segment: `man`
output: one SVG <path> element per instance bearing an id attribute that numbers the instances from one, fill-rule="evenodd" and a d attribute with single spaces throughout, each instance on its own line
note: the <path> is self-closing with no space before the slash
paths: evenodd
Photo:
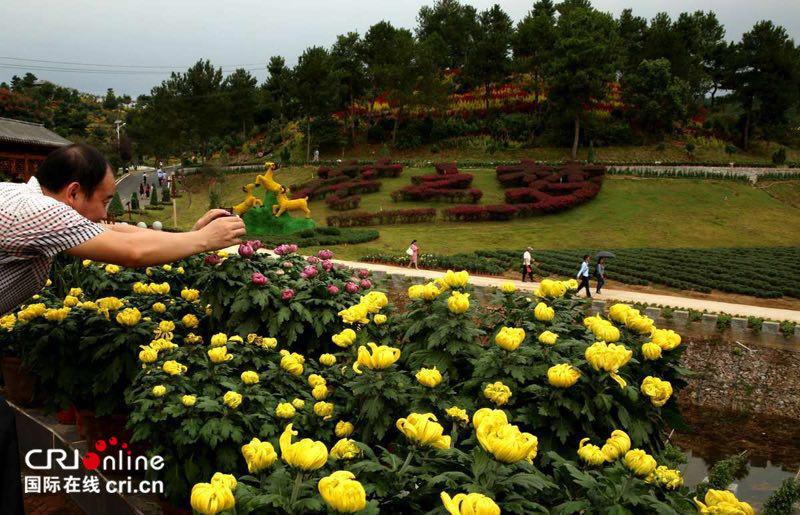
<path id="1" fill-rule="evenodd" d="M 42 289 L 45 284 L 54 256 L 62 251 L 76 257 L 131 267 L 141 267 L 167 263 L 198 253 L 220 249 L 239 243 L 245 232 L 243 221 L 223 210 L 211 210 L 198 220 L 191 232 L 173 233 L 143 229 L 127 225 L 104 226 L 96 223 L 106 218 L 106 212 L 116 188 L 113 172 L 105 158 L 94 148 L 81 144 L 73 144 L 59 149 L 50 154 L 40 166 L 35 176 L 23 184 L 0 183 L 0 315 L 11 311 Z M 0 400 L 0 514 L 23 513 L 19 465 L 14 417 L 4 399 Z"/>
<path id="2" fill-rule="evenodd" d="M 590 256 L 588 255 L 584 255 L 577 277 L 579 284 L 577 291 L 579 292 L 584 287 L 586 291 L 586 297 L 591 298 L 589 280 L 589 266 Z"/>
<path id="3" fill-rule="evenodd" d="M 528 246 L 523 254 L 522 259 L 522 269 L 521 267 L 522 275 L 522 282 L 525 282 L 526 276 L 530 278 L 531 281 L 533 281 L 532 265 L 532 254 L 531 256 L 532 247 Z"/>

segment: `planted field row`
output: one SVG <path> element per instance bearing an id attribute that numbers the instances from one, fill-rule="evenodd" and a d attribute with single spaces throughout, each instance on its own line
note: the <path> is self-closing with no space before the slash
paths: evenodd
<path id="1" fill-rule="evenodd" d="M 760 248 L 672 249 L 611 249 L 617 257 L 606 261 L 606 275 L 608 279 L 631 285 L 660 285 L 678 289 L 708 293 L 714 290 L 765 298 L 791 297 L 800 299 L 800 271 L 794 264 L 800 261 L 800 247 L 769 247 Z M 522 249 L 505 251 L 477 251 L 471 254 L 459 254 L 452 256 L 422 255 L 421 265 L 433 268 L 448 268 L 459 267 L 478 273 L 497 274 L 517 270 L 521 264 Z M 555 275 L 571 277 L 576 274 L 583 255 L 587 253 L 593 256 L 597 250 L 534 250 L 533 256 L 537 263 L 535 273 L 541 276 Z M 407 259 L 403 256 L 373 255 L 362 258 L 369 261 L 402 262 Z M 594 270 L 594 258 L 590 269 Z"/>

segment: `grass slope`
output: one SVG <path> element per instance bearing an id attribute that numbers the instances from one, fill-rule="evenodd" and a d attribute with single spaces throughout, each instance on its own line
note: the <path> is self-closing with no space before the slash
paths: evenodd
<path id="1" fill-rule="evenodd" d="M 699 180 L 637 179 L 613 177 L 606 180 L 596 200 L 564 213 L 509 222 L 463 223 L 441 222 L 428 225 L 403 225 L 380 227 L 381 239 L 366 244 L 345 246 L 337 249 L 339 257 L 354 258 L 373 252 L 401 253 L 412 239 L 418 239 L 423 252 L 448 254 L 484 249 L 513 249 L 530 245 L 539 249 L 653 247 L 658 248 L 695 247 L 785 246 L 800 243 L 800 209 L 791 206 L 787 198 L 775 199 L 762 189 L 728 181 Z M 399 179 L 382 179 L 383 187 L 379 193 L 362 195 L 361 211 L 419 207 L 447 207 L 453 204 L 439 203 L 392 202 L 389 193 L 410 183 L 410 176 L 433 173 L 433 168 L 407 169 Z M 207 208 L 207 189 L 201 185 L 193 195 L 182 195 L 178 202 L 180 228 L 188 228 Z M 481 204 L 502 203 L 504 197 L 493 170 L 463 170 L 475 175 L 474 186 L 485 191 Z M 255 174 L 227 175 L 221 183 L 223 205 L 232 205 L 244 197 L 240 187 L 252 180 Z M 308 167 L 280 170 L 275 179 L 286 185 L 299 183 L 312 177 L 315 169 Z M 314 218 L 321 227 L 327 216 L 339 212 L 329 211 L 323 201 L 314 201 L 309 203 Z M 796 184 L 783 187 L 788 191 L 781 197 L 789 197 L 800 189 Z M 170 221 L 166 212 L 160 218 L 171 225 Z"/>

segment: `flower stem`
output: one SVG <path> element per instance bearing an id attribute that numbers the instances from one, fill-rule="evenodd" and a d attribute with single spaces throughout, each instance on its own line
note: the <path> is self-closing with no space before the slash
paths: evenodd
<path id="1" fill-rule="evenodd" d="M 414 449 L 412 448 L 403 464 L 398 472 L 398 475 L 402 475 L 406 469 L 409 465 L 411 460 L 414 453 Z"/>
<path id="2" fill-rule="evenodd" d="M 302 471 L 298 471 L 295 481 L 291 496 L 290 502 L 290 506 L 294 506 L 295 502 L 296 502 L 303 479 L 303 475 Z"/>

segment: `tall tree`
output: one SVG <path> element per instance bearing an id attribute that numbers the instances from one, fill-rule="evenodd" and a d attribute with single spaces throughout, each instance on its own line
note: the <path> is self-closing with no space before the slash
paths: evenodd
<path id="1" fill-rule="evenodd" d="M 499 5 L 495 4 L 491 8 L 481 12 L 478 18 L 479 29 L 469 50 L 464 68 L 464 78 L 474 84 L 483 85 L 485 106 L 488 111 L 492 86 L 497 83 L 503 81 L 509 72 L 510 62 L 510 51 L 513 29 L 511 18 Z"/>
<path id="2" fill-rule="evenodd" d="M 544 76 L 545 66 L 551 55 L 555 41 L 555 18 L 556 10 L 552 0 L 538 0 L 530 11 L 517 26 L 512 42 L 515 68 L 522 73 L 530 73 L 532 80 L 532 88 L 537 106 L 539 103 L 539 96 L 544 86 Z"/>
<path id="3" fill-rule="evenodd" d="M 113 88 L 108 88 L 105 96 L 103 102 L 103 108 L 107 109 L 112 110 L 117 108 L 119 104 L 117 97 L 115 95 Z"/>
<path id="4" fill-rule="evenodd" d="M 644 50 L 648 27 L 646 19 L 636 16 L 634 16 L 631 9 L 626 9 L 622 11 L 617 22 L 619 38 L 621 43 L 621 57 L 620 70 L 623 77 L 627 72 L 636 71 L 640 63 L 643 59 L 642 55 Z"/>
<path id="5" fill-rule="evenodd" d="M 437 55 L 441 60 L 436 63 L 437 67 L 444 69 L 449 68 L 453 69 L 462 67 L 465 63 L 467 54 L 472 43 L 472 39 L 478 30 L 477 13 L 476 9 L 469 5 L 463 5 L 457 0 L 437 0 L 433 6 L 423 6 L 418 13 L 415 33 L 419 41 L 423 42 L 435 34 L 445 42 L 445 52 Z"/>
<path id="6" fill-rule="evenodd" d="M 204 157 L 208 152 L 208 143 L 211 138 L 222 134 L 230 119 L 227 102 L 223 90 L 223 76 L 220 68 L 214 68 L 208 60 L 201 60 L 182 74 L 173 74 L 170 80 L 174 80 L 178 93 L 178 102 L 185 125 L 181 128 L 189 135 L 189 141 L 197 148 Z"/>
<path id="7" fill-rule="evenodd" d="M 623 98 L 629 107 L 627 112 L 635 126 L 649 134 L 659 135 L 671 131 L 674 123 L 685 119 L 689 102 L 689 89 L 687 84 L 681 79 L 674 77 L 671 73 L 669 60 L 663 58 L 655 60 L 642 60 L 635 71 L 630 71 L 623 76 L 622 87 Z"/>
<path id="8" fill-rule="evenodd" d="M 273 110 L 278 114 L 282 135 L 285 119 L 288 115 L 288 108 L 290 97 L 291 75 L 291 70 L 286 66 L 284 58 L 280 56 L 272 56 L 269 61 L 267 66 L 268 76 L 264 86 L 273 105 Z"/>
<path id="9" fill-rule="evenodd" d="M 243 139 L 247 137 L 247 127 L 253 125 L 253 120 L 256 107 L 256 89 L 257 79 L 251 75 L 249 71 L 240 68 L 236 70 L 226 78 L 223 87 L 228 96 L 229 108 L 229 116 L 234 126 L 241 127 Z"/>
<path id="10" fill-rule="evenodd" d="M 306 160 L 310 162 L 311 142 L 311 122 L 313 117 L 320 117 L 330 115 L 338 85 L 338 79 L 334 73 L 332 59 L 328 51 L 321 47 L 312 47 L 305 50 L 293 72 L 293 86 L 301 111 L 306 122 Z"/>
<path id="11" fill-rule="evenodd" d="M 574 129 L 571 157 L 576 160 L 580 133 L 581 120 L 585 106 L 606 95 L 610 84 L 615 78 L 619 53 L 619 47 L 615 22 L 611 16 L 583 6 L 571 6 L 561 12 L 556 29 L 556 41 L 548 73 L 550 83 L 549 100 L 573 119 Z"/>
<path id="12" fill-rule="evenodd" d="M 341 90 L 338 98 L 343 102 L 339 102 L 340 106 L 347 109 L 351 144 L 355 144 L 356 138 L 355 132 L 356 108 L 356 99 L 365 93 L 366 72 L 362 57 L 363 53 L 362 42 L 358 33 L 350 32 L 345 35 L 339 35 L 331 51 L 331 55 L 340 80 Z"/>
<path id="13" fill-rule="evenodd" d="M 410 31 L 393 27 L 389 22 L 382 21 L 370 27 L 364 38 L 363 54 L 366 67 L 367 77 L 370 85 L 369 92 L 373 102 L 379 95 L 385 95 L 390 105 L 396 109 L 392 141 L 396 142 L 397 127 L 408 99 L 413 95 L 413 88 L 416 77 L 409 71 L 413 69 L 415 49 L 415 41 Z"/>
<path id="14" fill-rule="evenodd" d="M 787 126 L 789 110 L 793 107 L 797 107 L 800 100 L 800 53 L 784 28 L 769 21 L 760 21 L 748 32 L 743 35 L 739 50 L 735 93 L 739 98 L 745 112 L 743 122 L 743 148 L 748 149 L 754 127 L 757 123 L 767 130 L 783 129 Z"/>

